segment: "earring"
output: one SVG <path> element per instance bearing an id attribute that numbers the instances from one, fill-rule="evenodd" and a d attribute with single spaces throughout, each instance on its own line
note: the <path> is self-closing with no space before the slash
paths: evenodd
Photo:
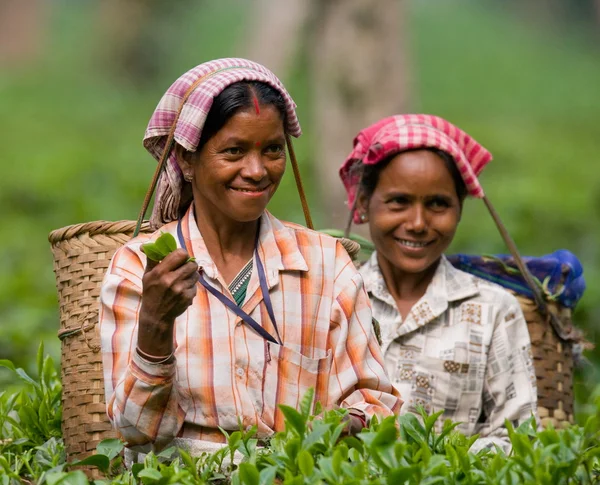
<path id="1" fill-rule="evenodd" d="M 366 214 L 362 213 L 359 218 L 362 223 L 366 222 L 367 218 Z"/>
<path id="2" fill-rule="evenodd" d="M 193 178 L 191 174 L 189 173 L 185 173 L 184 176 L 184 180 L 187 182 L 192 182 Z"/>

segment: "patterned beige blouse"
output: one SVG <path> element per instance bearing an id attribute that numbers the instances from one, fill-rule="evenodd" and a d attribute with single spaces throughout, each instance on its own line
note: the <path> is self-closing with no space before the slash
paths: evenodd
<path id="1" fill-rule="evenodd" d="M 373 314 L 380 324 L 387 372 L 404 400 L 401 413 L 414 412 L 419 403 L 430 413 L 445 409 L 439 425 L 447 418 L 462 423 L 458 429 L 468 435 L 481 434 L 472 448 L 473 452 L 496 443 L 506 450 L 510 448 L 504 423 L 507 419 L 516 426 L 531 416 L 532 412 L 537 416 L 537 391 L 529 335 L 524 317 L 516 298 L 500 286 L 456 269 L 443 257 L 425 294 L 415 305 L 403 321 L 387 288 L 374 254 L 360 270 L 373 305 Z"/>

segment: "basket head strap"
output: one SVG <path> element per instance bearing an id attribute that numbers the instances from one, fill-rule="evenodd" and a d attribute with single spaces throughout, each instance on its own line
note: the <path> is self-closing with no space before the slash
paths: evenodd
<path id="1" fill-rule="evenodd" d="M 314 229 L 313 223 L 307 201 L 302 182 L 300 173 L 299 168 L 292 143 L 290 135 L 286 133 L 286 141 L 294 175 L 295 180 L 303 211 L 305 219 L 306 225 L 310 230 Z"/>
<path id="2" fill-rule="evenodd" d="M 542 295 L 539 287 L 535 282 L 533 276 L 524 262 L 515 244 L 501 220 L 498 214 L 488 198 L 484 195 L 483 200 L 503 239 L 526 283 L 532 292 L 537 306 L 540 312 L 544 317 L 549 318 L 554 328 L 560 328 L 561 326 L 557 316 L 553 312 L 549 310 L 547 303 Z"/>

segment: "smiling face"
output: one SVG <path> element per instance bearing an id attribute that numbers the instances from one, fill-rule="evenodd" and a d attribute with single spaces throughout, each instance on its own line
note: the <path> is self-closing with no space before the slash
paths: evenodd
<path id="1" fill-rule="evenodd" d="M 397 272 L 415 274 L 425 272 L 436 264 L 453 239 L 461 215 L 461 202 L 458 196 L 454 180 L 443 159 L 438 155 L 428 150 L 416 150 L 397 154 L 380 172 L 376 186 L 370 197 L 362 196 L 359 200 L 358 210 L 367 216 L 369 222 L 371 237 L 377 249 L 380 260 L 392 266 Z"/>
<path id="2" fill-rule="evenodd" d="M 205 143 L 197 154 L 177 156 L 185 177 L 191 179 L 196 214 L 207 214 L 212 220 L 225 222 L 241 223 L 255 221 L 260 217 L 277 188 L 285 171 L 285 137 L 283 120 L 280 111 L 272 105 L 260 105 L 260 109 L 251 108 L 239 110 Z"/>

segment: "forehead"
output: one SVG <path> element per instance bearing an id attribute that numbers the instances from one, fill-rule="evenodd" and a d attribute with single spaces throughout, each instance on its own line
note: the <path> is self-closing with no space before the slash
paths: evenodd
<path id="1" fill-rule="evenodd" d="M 235 113 L 216 134 L 215 137 L 221 139 L 233 137 L 240 138 L 245 138 L 284 137 L 284 124 L 280 113 L 276 107 L 272 105 L 261 105 L 259 111 L 253 107 L 240 110 Z"/>
<path id="2" fill-rule="evenodd" d="M 389 190 L 393 189 L 411 192 L 428 192 L 445 191 L 455 192 L 454 181 L 445 161 L 437 154 L 428 150 L 416 150 L 401 153 L 394 156 L 380 174 L 378 185 L 378 189 Z"/>

